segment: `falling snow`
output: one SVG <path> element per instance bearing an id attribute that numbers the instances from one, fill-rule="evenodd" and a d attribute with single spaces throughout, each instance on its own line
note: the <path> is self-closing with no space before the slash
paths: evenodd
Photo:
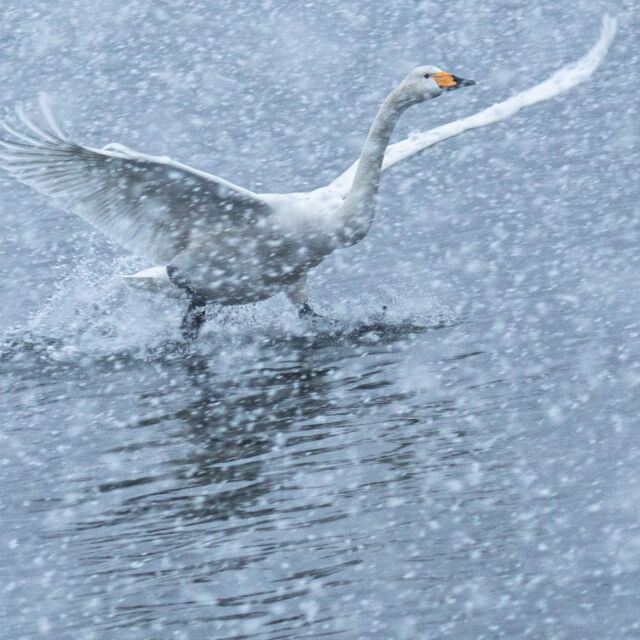
<path id="1" fill-rule="evenodd" d="M 177 333 L 185 299 L 126 287 L 118 276 L 154 266 L 128 254 L 85 223 L 2 172 L 0 178 L 2 284 L 0 294 L 0 639 L 255 640 L 326 638 L 353 640 L 495 639 L 618 640 L 640 637 L 640 192 L 638 180 L 639 15 L 634 0 L 512 2 L 221 0 L 3 1 L 0 29 L 1 116 L 46 91 L 65 130 L 90 147 L 118 142 L 152 155 L 166 155 L 259 192 L 307 191 L 331 182 L 357 158 L 369 126 L 387 92 L 417 64 L 435 64 L 478 83 L 411 109 L 399 123 L 393 141 L 471 115 L 539 82 L 586 52 L 598 38 L 603 13 L 618 17 L 618 33 L 600 69 L 586 83 L 507 120 L 446 141 L 384 173 L 374 225 L 363 243 L 333 253 L 309 275 L 309 293 L 319 320 L 300 319 L 283 295 L 212 314 L 196 344 L 187 347 Z"/>

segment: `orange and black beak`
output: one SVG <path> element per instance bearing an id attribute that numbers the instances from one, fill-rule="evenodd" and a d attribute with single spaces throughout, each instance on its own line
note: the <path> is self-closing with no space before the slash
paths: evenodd
<path id="1" fill-rule="evenodd" d="M 445 91 L 451 91 L 463 86 L 476 85 L 475 81 L 458 77 L 448 72 L 441 71 L 432 74 L 431 78 L 437 83 L 439 87 Z"/>

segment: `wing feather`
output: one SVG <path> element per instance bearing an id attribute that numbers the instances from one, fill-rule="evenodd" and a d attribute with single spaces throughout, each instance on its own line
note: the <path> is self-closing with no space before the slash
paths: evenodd
<path id="1" fill-rule="evenodd" d="M 164 157 L 149 156 L 115 144 L 97 149 L 75 143 L 66 136 L 56 122 L 46 96 L 40 100 L 42 122 L 36 123 L 20 106 L 16 111 L 18 124 L 0 122 L 9 137 L 0 138 L 0 165 L 17 179 L 47 195 L 60 200 L 62 207 L 76 213 L 130 251 L 154 261 L 166 264 L 200 238 L 208 229 L 215 228 L 220 233 L 231 234 L 257 222 L 271 212 L 271 207 L 260 196 L 217 177 Z"/>
<path id="2" fill-rule="evenodd" d="M 587 80 L 601 64 L 616 33 L 617 23 L 615 18 L 605 15 L 602 21 L 602 26 L 599 39 L 587 53 L 575 63 L 565 66 L 544 81 L 507 99 L 469 117 L 454 121 L 428 131 L 415 134 L 406 139 L 390 145 L 386 150 L 383 166 L 383 171 L 403 160 L 413 156 L 438 143 L 470 130 L 505 120 L 524 108 L 551 98 Z M 357 162 L 332 182 L 328 187 L 337 191 L 344 197 L 349 193 L 357 167 Z"/>

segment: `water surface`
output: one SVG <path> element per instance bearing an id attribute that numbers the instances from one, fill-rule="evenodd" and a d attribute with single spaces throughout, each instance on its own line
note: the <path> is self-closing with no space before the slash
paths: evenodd
<path id="1" fill-rule="evenodd" d="M 332 256 L 311 276 L 311 301 L 329 319 L 307 325 L 280 299 L 217 315 L 191 350 L 176 339 L 183 302 L 125 290 L 115 275 L 144 266 L 19 184 L 0 178 L 2 338 L 0 352 L 0 637 L 147 640 L 330 638 L 350 639 L 499 638 L 611 639 L 640 638 L 640 423 L 640 216 L 637 180 L 637 22 L 631 3 L 543 3 L 536 12 L 495 1 L 473 13 L 465 3 L 385 3 L 385 12 L 331 2 L 298 10 L 277 2 L 249 14 L 233 3 L 221 3 L 215 21 L 208 3 L 114 5 L 110 16 L 78 0 L 71 5 L 37 2 L 28 10 L 9 3 L 5 24 L 5 106 L 48 88 L 67 123 L 86 142 L 119 140 L 153 153 L 166 153 L 257 189 L 311 188 L 334 176 L 351 161 L 384 90 L 416 62 L 435 62 L 478 80 L 478 92 L 410 112 L 400 134 L 479 109 L 583 53 L 596 37 L 603 9 L 620 16 L 620 33 L 602 71 L 586 86 L 504 123 L 437 147 L 385 176 L 377 220 L 365 243 Z"/>

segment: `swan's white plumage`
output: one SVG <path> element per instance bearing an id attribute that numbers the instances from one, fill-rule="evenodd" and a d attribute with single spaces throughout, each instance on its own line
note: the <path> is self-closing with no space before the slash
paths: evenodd
<path id="1" fill-rule="evenodd" d="M 152 261 L 168 263 L 188 248 L 200 228 L 223 218 L 230 218 L 233 225 L 253 224 L 258 217 L 267 215 L 272 210 L 267 203 L 251 192 L 210 174 L 197 170 L 165 157 L 149 156 L 113 143 L 100 150 L 75 143 L 65 136 L 51 114 L 45 96 L 41 96 L 41 110 L 46 124 L 33 122 L 20 107 L 17 111 L 20 129 L 2 122 L 5 130 L 13 136 L 13 140 L 0 140 L 0 164 L 19 180 L 47 195 L 62 200 L 63 207 L 81 216 L 125 248 Z"/>
<path id="2" fill-rule="evenodd" d="M 506 120 L 525 107 L 547 100 L 578 85 L 588 79 L 597 69 L 603 60 L 616 33 L 617 23 L 616 18 L 606 15 L 603 18 L 601 32 L 598 40 L 588 52 L 576 62 L 567 65 L 542 82 L 486 109 L 470 116 L 444 125 L 425 132 L 417 133 L 404 140 L 389 145 L 385 154 L 383 171 L 402 161 L 436 144 L 470 130 Z M 331 183 L 330 187 L 343 195 L 348 194 L 358 163 L 354 164 Z"/>
<path id="3" fill-rule="evenodd" d="M 437 143 L 463 132 L 509 118 L 522 108 L 553 97 L 587 79 L 600 65 L 616 31 L 616 20 L 605 15 L 600 39 L 581 60 L 560 70 L 545 81 L 479 113 L 386 146 L 404 101 L 414 103 L 437 96 L 441 91 L 426 73 L 437 67 L 419 67 L 387 98 L 373 125 L 360 160 L 327 186 L 308 193 L 256 194 L 213 175 L 161 156 L 150 156 L 113 143 L 99 150 L 75 143 L 66 136 L 56 122 L 46 99 L 41 99 L 42 122 L 34 122 L 18 107 L 18 126 L 2 123 L 12 139 L 0 141 L 0 165 L 21 181 L 54 198 L 62 199 L 63 207 L 79 215 L 127 249 L 156 263 L 175 265 L 189 276 L 194 286 L 209 298 L 225 304 L 238 304 L 263 299 L 281 290 L 304 291 L 304 274 L 340 245 L 364 238 L 373 217 L 373 201 L 381 171 Z M 130 281 L 142 286 L 156 279 L 166 279 L 166 268 L 137 274 Z M 359 164 L 365 169 L 354 181 Z"/>

